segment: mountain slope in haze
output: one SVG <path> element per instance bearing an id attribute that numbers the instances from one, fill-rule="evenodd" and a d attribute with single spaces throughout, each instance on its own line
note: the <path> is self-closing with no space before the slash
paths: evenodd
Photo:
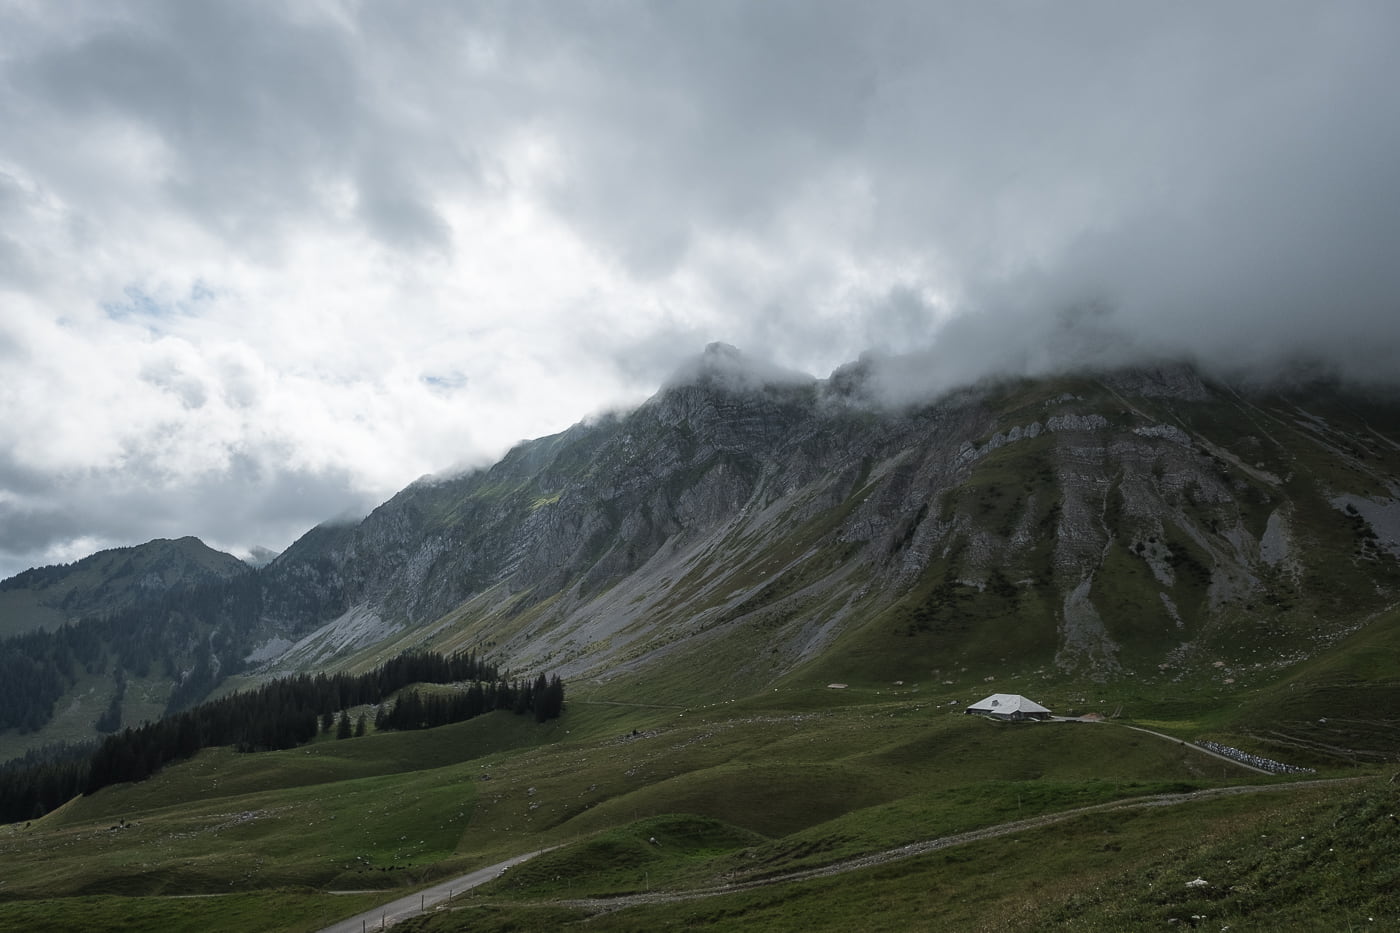
<path id="1" fill-rule="evenodd" d="M 248 565 L 231 555 L 210 548 L 198 539 L 188 536 L 176 540 L 158 539 L 136 546 L 104 550 L 73 563 L 32 569 L 0 582 L 0 638 L 35 629 L 50 630 L 83 617 L 117 611 L 177 587 L 189 587 L 233 579 L 251 571 Z"/>
<path id="2" fill-rule="evenodd" d="M 268 569 L 342 614 L 283 654 L 268 670 L 313 667 L 426 642 L 441 648 L 484 646 L 513 668 L 552 668 L 602 689 L 645 681 L 652 694 L 732 696 L 793 675 L 874 681 L 1037 669 L 1079 679 L 1261 675 L 1313 655 L 1400 598 L 1400 406 L 1326 385 L 1248 389 L 1207 380 L 1186 365 L 978 385 L 924 406 L 890 413 L 868 400 L 872 388 L 860 363 L 820 381 L 748 368 L 736 350 L 713 346 L 695 368 L 638 409 L 520 445 L 489 470 L 411 485 L 356 526 L 294 544 Z"/>
<path id="3" fill-rule="evenodd" d="M 472 649 L 517 672 L 554 671 L 592 695 L 692 702 L 743 695 L 784 683 L 982 682 L 1015 674 L 1061 683 L 1188 680 L 1232 689 L 1279 679 L 1400 603 L 1400 402 L 1323 383 L 1253 388 L 1205 378 L 1189 365 L 1170 365 L 982 384 L 898 411 L 880 405 L 870 365 L 854 363 L 822 381 L 756 364 L 717 344 L 642 406 L 519 445 L 489 469 L 415 482 L 360 522 L 320 525 L 258 571 L 107 615 L 110 638 L 140 637 L 144 704 L 123 706 L 126 722 L 196 701 L 233 672 L 257 680 L 289 671 L 368 667 L 405 648 Z M 119 686 L 109 669 L 106 681 L 74 679 L 54 709 L 73 711 L 65 739 L 87 730 Z"/>

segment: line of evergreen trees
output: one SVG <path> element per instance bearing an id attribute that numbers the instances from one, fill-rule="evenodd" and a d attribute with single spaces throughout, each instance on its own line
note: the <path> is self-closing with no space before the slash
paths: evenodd
<path id="1" fill-rule="evenodd" d="M 340 711 L 344 731 L 350 724 L 343 711 L 350 707 L 381 702 L 408 684 L 470 682 L 472 686 L 449 697 L 420 698 L 414 690 L 394 704 L 396 722 L 386 717 L 381 728 L 425 728 L 467 718 L 501 708 L 521 714 L 533 711 L 538 721 L 559 716 L 563 703 L 563 685 L 557 676 L 546 682 L 542 674 L 533 684 L 508 683 L 495 667 L 467 652 L 445 656 L 432 652 L 406 652 L 367 674 L 303 675 L 271 681 L 250 692 L 238 693 L 108 736 L 88 757 L 39 761 L 0 768 L 0 823 L 38 817 L 80 793 L 91 793 L 110 784 L 143 780 L 168 763 L 190 757 L 201 748 L 228 745 L 245 752 L 290 748 L 308 741 Z"/>
<path id="2" fill-rule="evenodd" d="M 557 717 L 562 713 L 564 697 L 563 683 L 557 675 L 547 680 L 542 673 L 535 681 L 473 683 L 465 690 L 448 695 L 434 694 L 423 696 L 416 690 L 403 692 L 391 707 L 382 706 L 375 720 L 376 729 L 411 730 L 429 728 L 465 720 L 493 710 L 509 710 L 518 715 L 532 713 L 538 723 Z"/>
<path id="3" fill-rule="evenodd" d="M 318 732 L 320 719 L 352 706 L 380 702 L 396 691 L 414 682 L 441 683 L 499 678 L 496 668 L 470 654 L 461 652 L 448 657 L 432 652 L 413 652 L 398 656 L 369 674 L 301 675 L 272 681 L 248 692 L 234 694 L 105 739 L 91 762 L 87 793 L 110 784 L 144 779 L 168 761 L 189 757 L 202 747 L 231 745 L 244 752 L 290 748 L 313 739 Z"/>
<path id="4" fill-rule="evenodd" d="M 294 637 L 312 625 L 339 615 L 348 607 L 348 597 L 328 559 L 323 556 L 305 560 L 288 569 L 268 567 L 227 579 L 196 582 L 136 595 L 130 605 L 110 611 L 86 611 L 74 603 L 72 590 L 56 608 L 73 620 L 53 630 L 40 629 L 0 640 L 0 732 L 13 727 L 23 733 L 39 730 L 51 720 L 57 702 L 76 682 L 84 670 L 88 675 L 123 670 L 134 680 L 156 675 L 173 682 L 165 712 L 187 710 L 207 697 L 226 678 L 245 669 L 248 655 L 265 636 L 261 628 L 264 619 L 278 620 L 282 634 Z M 56 565 L 32 569 L 0 582 L 0 591 L 27 588 L 41 589 L 61 579 L 74 565 Z"/>
<path id="5" fill-rule="evenodd" d="M 58 806 L 80 793 L 88 772 L 87 763 L 96 750 L 97 741 L 79 743 L 53 743 L 28 752 L 24 756 L 0 765 L 0 823 L 36 818 Z"/>

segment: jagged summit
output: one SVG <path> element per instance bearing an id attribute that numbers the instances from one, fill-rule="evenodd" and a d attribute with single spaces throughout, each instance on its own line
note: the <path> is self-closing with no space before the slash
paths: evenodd
<path id="1" fill-rule="evenodd" d="M 1339 390 L 1250 390 L 1218 383 L 1189 366 L 1160 366 L 989 382 L 907 408 L 857 403 L 881 358 L 865 357 L 822 382 L 753 361 L 732 347 L 712 344 L 687 372 L 638 408 L 518 445 L 493 466 L 408 487 L 358 522 L 315 528 L 256 574 L 256 593 L 237 591 L 252 609 L 224 641 L 223 659 L 243 658 L 257 675 L 364 663 L 408 647 L 479 648 L 513 669 L 548 669 L 606 691 L 641 682 L 672 686 L 691 703 L 697 695 L 730 696 L 801 676 L 826 682 L 915 680 L 951 670 L 982 681 L 1018 670 L 1082 679 L 1232 677 L 1298 663 L 1400 598 L 1400 405 Z"/>
<path id="2" fill-rule="evenodd" d="M 842 638 L 918 664 L 986 663 L 1007 653 L 1005 633 L 1014 632 L 1015 656 L 1092 678 L 1174 673 L 1228 653 L 1235 619 L 1276 604 L 1302 605 L 1312 562 L 1349 542 L 1368 509 L 1343 517 L 1338 496 L 1399 487 L 1400 431 L 1400 411 L 1368 415 L 1364 430 L 1344 407 L 1295 398 L 1248 396 L 1208 381 L 1185 365 L 994 382 L 911 409 L 823 404 L 828 395 L 859 392 L 876 360 L 866 358 L 839 370 L 825 383 L 755 363 L 732 347 L 716 343 L 686 373 L 634 412 L 521 445 L 496 466 L 455 482 L 398 496 L 319 556 L 323 604 L 346 607 L 345 645 L 369 616 L 412 633 L 436 619 L 447 645 L 490 637 L 512 660 L 605 679 L 636 675 L 680 657 L 730 659 L 721 680 L 753 686 L 822 657 Z M 1367 593 L 1400 592 L 1400 577 L 1379 538 Z M 1283 626 L 1288 641 L 1313 622 L 1302 614 Z M 1369 511 L 1400 510 L 1388 497 Z M 1295 462 L 1311 463 L 1304 486 Z"/>
<path id="3" fill-rule="evenodd" d="M 874 357 L 867 353 L 860 356 L 856 361 L 844 364 L 833 371 L 825 383 L 825 389 L 828 395 L 844 399 L 868 399 L 873 391 L 872 380 L 875 367 Z"/>
<path id="4" fill-rule="evenodd" d="M 730 344 L 712 341 L 699 356 L 681 365 L 665 383 L 661 391 L 690 386 L 717 388 L 732 392 L 756 391 L 771 386 L 797 386 L 814 384 L 816 380 L 810 375 L 782 367 L 769 361 L 749 356 Z"/>

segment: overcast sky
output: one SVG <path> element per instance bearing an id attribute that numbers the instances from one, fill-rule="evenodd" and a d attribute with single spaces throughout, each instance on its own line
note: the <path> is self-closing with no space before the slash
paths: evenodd
<path id="1" fill-rule="evenodd" d="M 915 395 L 998 370 L 1034 373 L 1070 362 L 1160 354 L 1269 365 L 1307 354 L 1372 379 L 1388 376 L 1400 345 L 1400 3 L 1312 2 L 683 2 L 52 2 L 0 0 L 0 576 L 107 547 L 190 533 L 237 554 L 256 544 L 279 549 L 325 518 L 366 511 L 421 474 L 491 461 L 516 440 L 555 432 L 599 409 L 637 403 L 713 339 L 817 377 L 869 350 L 918 359 L 889 369 L 890 392 Z"/>

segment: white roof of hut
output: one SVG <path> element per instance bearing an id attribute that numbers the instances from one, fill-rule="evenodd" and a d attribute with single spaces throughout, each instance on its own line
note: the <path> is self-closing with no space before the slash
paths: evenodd
<path id="1" fill-rule="evenodd" d="M 1023 713 L 1050 713 L 1049 709 L 1021 695 L 1007 694 L 993 694 L 967 708 L 969 712 L 980 713 L 989 713 L 1006 715 L 1018 712 Z"/>

